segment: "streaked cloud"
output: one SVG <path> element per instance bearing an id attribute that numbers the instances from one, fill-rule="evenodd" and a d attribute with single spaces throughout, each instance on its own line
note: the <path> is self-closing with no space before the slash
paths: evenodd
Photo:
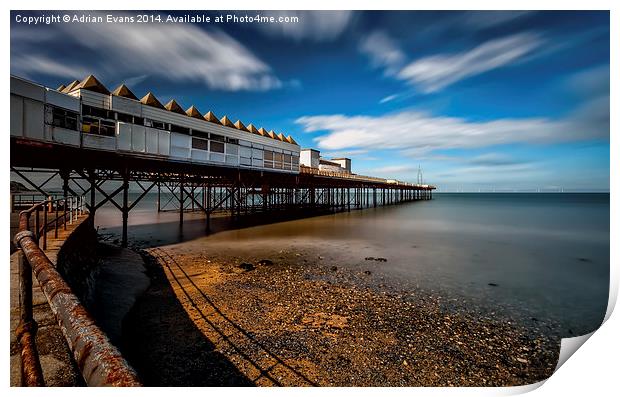
<path id="1" fill-rule="evenodd" d="M 573 116 L 563 119 L 537 118 L 506 118 L 487 121 L 471 121 L 461 118 L 434 115 L 419 111 L 403 111 L 398 113 L 373 116 L 360 115 L 356 116 L 334 115 L 304 116 L 296 120 L 307 132 L 327 131 L 324 135 L 317 136 L 315 140 L 319 147 L 326 150 L 362 149 L 381 150 L 379 149 L 396 150 L 407 156 L 415 156 L 443 149 L 468 149 L 507 144 L 547 144 L 592 139 L 609 139 L 609 119 L 605 117 L 605 109 L 588 102 L 574 112 Z"/>
<path id="2" fill-rule="evenodd" d="M 397 77 L 408 82 L 426 93 L 436 92 L 456 82 L 515 62 L 522 58 L 541 46 L 544 41 L 540 35 L 532 33 L 521 33 L 488 41 L 477 46 L 472 49 L 458 53 L 433 55 L 416 60 L 410 63 L 399 72 Z"/>
<path id="3" fill-rule="evenodd" d="M 224 32 L 217 30 L 203 30 L 192 24 L 122 24 L 95 23 L 91 24 L 64 24 L 37 27 L 17 26 L 11 29 L 11 73 L 22 75 L 41 73 L 72 79 L 81 77 L 89 73 L 136 76 L 149 75 L 170 80 L 202 83 L 213 89 L 232 91 L 248 90 L 261 91 L 280 88 L 283 84 L 275 75 L 270 66 L 260 59 L 242 44 Z M 73 57 L 68 62 L 65 55 L 53 51 L 46 52 L 44 47 L 47 40 L 62 40 L 65 47 L 84 54 L 80 57 Z M 30 50 L 35 46 L 39 46 L 37 52 Z"/>
<path id="4" fill-rule="evenodd" d="M 271 36 L 276 36 L 283 37 L 298 41 L 311 41 L 320 42 L 333 40 L 340 36 L 350 23 L 353 15 L 353 11 L 337 11 L 262 11 L 261 15 L 275 17 L 277 21 L 279 17 L 298 17 L 300 22 L 292 23 L 263 23 L 256 25 L 259 30 Z"/>
<path id="5" fill-rule="evenodd" d="M 360 41 L 359 50 L 364 54 L 368 56 L 373 66 L 379 68 L 384 68 L 386 75 L 394 75 L 402 66 L 406 59 L 405 55 L 394 40 L 383 31 L 374 31 Z"/>

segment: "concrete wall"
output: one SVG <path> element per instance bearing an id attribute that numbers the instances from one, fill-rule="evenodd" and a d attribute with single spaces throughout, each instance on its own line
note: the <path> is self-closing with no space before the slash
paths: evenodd
<path id="1" fill-rule="evenodd" d="M 57 269 L 70 286 L 73 292 L 88 309 L 93 288 L 96 269 L 98 268 L 97 247 L 97 234 L 90 221 L 86 219 L 74 230 L 64 243 L 58 252 L 57 261 Z"/>

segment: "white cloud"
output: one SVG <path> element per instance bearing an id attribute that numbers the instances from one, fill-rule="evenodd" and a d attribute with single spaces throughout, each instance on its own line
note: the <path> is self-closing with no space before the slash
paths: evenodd
<path id="1" fill-rule="evenodd" d="M 374 31 L 369 35 L 362 39 L 359 46 L 360 51 L 368 56 L 371 60 L 371 64 L 375 67 L 385 68 L 385 73 L 388 75 L 393 75 L 400 69 L 405 61 L 405 55 L 394 40 L 382 31 Z"/>
<path id="2" fill-rule="evenodd" d="M 378 150 L 382 149 L 395 150 L 409 156 L 416 156 L 442 149 L 467 149 L 506 144 L 542 144 L 589 139 L 609 139 L 609 121 L 603 117 L 593 123 L 588 110 L 592 104 L 586 103 L 581 109 L 573 113 L 576 116 L 561 120 L 541 118 L 501 119 L 486 121 L 471 121 L 461 118 L 437 116 L 417 111 L 407 111 L 379 116 L 356 116 L 334 115 L 305 116 L 296 120 L 306 132 L 327 131 L 327 133 L 314 138 L 320 148 L 327 150 L 364 149 Z M 596 115 L 605 112 L 595 107 Z"/>
<path id="3" fill-rule="evenodd" d="M 81 78 L 87 73 L 137 75 L 149 75 L 173 80 L 204 83 L 211 88 L 231 91 L 248 90 L 267 90 L 281 87 L 282 83 L 273 73 L 269 66 L 232 37 L 219 30 L 206 31 L 190 24 L 121 24 L 96 23 L 92 24 L 64 24 L 36 29 L 17 27 L 12 30 L 11 72 L 16 74 L 43 73 L 70 78 Z M 63 42 L 64 48 L 72 48 L 74 53 L 82 54 L 79 58 L 72 57 L 74 63 L 61 61 L 67 56 L 58 53 L 44 52 L 44 41 L 50 35 Z M 36 45 L 40 54 L 33 58 L 32 51 Z M 19 29 L 30 29 L 29 33 Z"/>
<path id="4" fill-rule="evenodd" d="M 349 24 L 352 18 L 352 11 L 337 11 L 267 11 L 261 12 L 261 15 L 275 17 L 277 21 L 279 17 L 298 17 L 299 21 L 295 23 L 263 23 L 256 25 L 260 30 L 269 35 L 289 38 L 298 41 L 308 40 L 309 41 L 329 41 L 339 37 Z"/>
<path id="5" fill-rule="evenodd" d="M 541 36 L 531 33 L 520 33 L 506 37 L 485 42 L 470 50 L 455 54 L 445 54 L 429 56 L 412 62 L 403 68 L 398 74 L 398 78 L 404 80 L 428 93 L 438 91 L 456 82 L 512 63 L 529 54 L 534 50 L 540 47 L 543 42 Z"/>
<path id="6" fill-rule="evenodd" d="M 381 104 L 386 103 L 394 100 L 398 98 L 400 96 L 397 94 L 391 94 L 393 95 L 389 95 L 383 98 L 378 102 Z"/>

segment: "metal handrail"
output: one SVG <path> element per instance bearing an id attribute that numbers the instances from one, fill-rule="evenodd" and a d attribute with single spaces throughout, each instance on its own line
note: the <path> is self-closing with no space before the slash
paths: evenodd
<path id="1" fill-rule="evenodd" d="M 22 384 L 26 386 L 45 386 L 42 370 L 35 341 L 37 325 L 33 317 L 32 288 L 32 273 L 36 277 L 87 385 L 92 386 L 141 386 L 137 374 L 98 326 L 46 255 L 40 245 L 46 246 L 48 233 L 53 225 L 57 237 L 60 218 L 65 228 L 68 222 L 73 224 L 84 211 L 84 197 L 69 197 L 61 199 L 50 199 L 43 201 L 20 213 L 19 230 L 15 237 L 16 246 L 21 249 L 18 253 L 19 268 L 20 322 L 15 333 L 21 347 L 21 356 Z M 30 218 L 33 213 L 36 217 L 34 231 L 30 226 Z M 49 221 L 47 214 L 53 210 L 57 216 Z M 44 223 L 40 225 L 40 211 L 44 212 Z M 62 203 L 63 214 L 59 215 Z"/>

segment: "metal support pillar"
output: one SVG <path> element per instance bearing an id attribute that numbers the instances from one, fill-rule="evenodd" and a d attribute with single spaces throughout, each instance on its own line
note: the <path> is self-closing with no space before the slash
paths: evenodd
<path id="1" fill-rule="evenodd" d="M 128 243 L 128 236 L 127 232 L 129 207 L 128 206 L 128 198 L 129 176 L 129 172 L 125 171 L 122 176 L 123 180 L 123 193 L 122 216 L 122 234 L 121 247 L 127 247 Z"/>

